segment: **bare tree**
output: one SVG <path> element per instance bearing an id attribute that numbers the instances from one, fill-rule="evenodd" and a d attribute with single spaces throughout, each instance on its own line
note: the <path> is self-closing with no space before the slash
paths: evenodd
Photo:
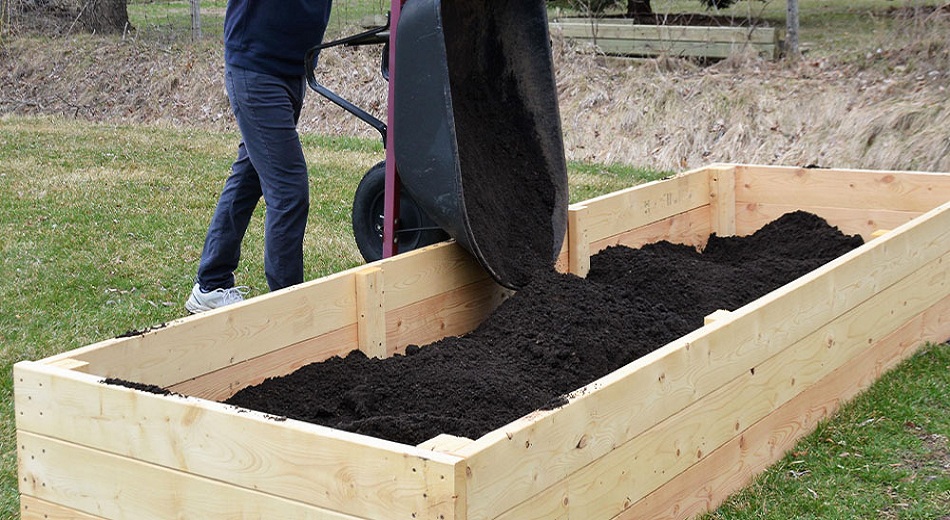
<path id="1" fill-rule="evenodd" d="M 129 22 L 126 0 L 18 0 L 16 14 L 20 22 L 32 28 L 50 32 L 70 32 L 75 30 L 96 33 L 120 33 L 131 29 Z M 0 0 L 9 4 L 11 0 Z"/>
<path id="2" fill-rule="evenodd" d="M 80 11 L 78 16 L 82 29 L 95 33 L 121 33 L 129 30 L 129 22 L 127 6 L 127 0 L 83 0 L 78 3 Z"/>

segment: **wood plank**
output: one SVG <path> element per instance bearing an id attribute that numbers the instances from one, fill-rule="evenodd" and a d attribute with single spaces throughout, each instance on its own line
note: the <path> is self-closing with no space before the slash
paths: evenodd
<path id="1" fill-rule="evenodd" d="M 727 319 L 731 316 L 732 312 L 724 309 L 719 309 L 704 317 L 704 325 L 709 325 L 717 321 Z"/>
<path id="2" fill-rule="evenodd" d="M 748 485 L 753 478 L 792 449 L 800 438 L 812 432 L 819 422 L 832 416 L 844 402 L 849 401 L 900 362 L 909 357 L 923 344 L 926 337 L 939 337 L 925 332 L 941 316 L 950 314 L 950 296 L 892 334 L 875 343 L 864 355 L 857 357 L 744 431 L 729 442 L 672 479 L 667 484 L 636 503 L 614 519 L 619 520 L 665 520 L 686 519 L 715 509 L 730 495 Z M 942 334 L 950 334 L 950 326 Z"/>
<path id="3" fill-rule="evenodd" d="M 340 431 L 190 397 L 154 394 L 101 383 L 98 377 L 50 367 L 38 362 L 19 362 L 14 368 L 17 432 L 41 435 L 148 463 L 342 513 L 367 518 L 402 517 L 453 517 L 456 505 L 458 478 L 464 478 L 464 465 L 458 457 Z M 43 498 L 30 490 L 22 491 Z"/>
<path id="4" fill-rule="evenodd" d="M 356 293 L 358 314 L 357 318 L 358 326 L 359 349 L 369 357 L 386 358 L 385 298 L 383 270 L 378 267 L 370 267 L 357 273 L 356 286 Z"/>
<path id="5" fill-rule="evenodd" d="M 255 297 L 239 304 L 173 321 L 137 336 L 107 340 L 46 359 L 52 364 L 68 357 L 89 364 L 88 369 L 91 373 L 166 387 L 228 367 L 357 323 L 356 277 L 365 265 L 303 284 Z M 441 243 L 377 262 L 373 266 L 384 269 L 388 283 L 383 288 L 388 308 L 398 308 L 482 280 L 490 279 L 469 254 L 453 243 Z"/>
<path id="6" fill-rule="evenodd" d="M 492 517 L 537 493 L 655 425 L 772 356 L 805 337 L 873 295 L 947 253 L 950 243 L 950 208 L 924 216 L 914 226 L 848 254 L 734 312 L 734 319 L 698 330 L 579 390 L 568 405 L 555 411 L 537 412 L 483 437 L 461 452 L 471 469 L 469 504 L 492 504 L 491 511 L 479 511 L 477 516 Z M 498 461 L 521 460 L 516 472 Z M 629 396 L 651 395 L 650 401 L 631 401 Z M 586 449 L 576 449 L 582 438 Z"/>
<path id="7" fill-rule="evenodd" d="M 709 181 L 709 173 L 705 170 L 695 170 L 667 180 L 651 182 L 588 200 L 582 204 L 588 207 L 587 222 L 589 240 L 593 243 L 629 232 L 700 207 L 706 207 L 710 204 Z"/>
<path id="8" fill-rule="evenodd" d="M 712 58 L 723 59 L 740 52 L 751 51 L 763 56 L 774 58 L 779 54 L 776 46 L 772 45 L 763 46 L 759 44 L 750 43 L 687 42 L 681 41 L 635 40 L 598 38 L 588 42 L 593 45 L 602 53 L 611 55 L 632 56 L 650 56 L 667 55 L 677 57 Z"/>
<path id="9" fill-rule="evenodd" d="M 650 25 L 630 23 L 632 21 L 610 20 L 573 19 L 550 22 L 551 29 L 562 33 L 565 37 L 572 38 L 582 37 L 589 38 L 593 37 L 613 39 L 704 42 L 743 43 L 747 42 L 774 45 L 778 40 L 779 31 L 769 27 L 731 27 L 668 25 Z"/>
<path id="10" fill-rule="evenodd" d="M 398 309 L 390 309 L 387 313 L 386 320 L 387 337 L 386 342 L 389 355 L 402 351 L 410 344 L 425 345 L 451 335 L 458 335 L 468 333 L 478 325 L 513 292 L 502 287 L 490 279 L 483 278 L 475 283 L 438 294 Z"/>
<path id="11" fill-rule="evenodd" d="M 441 434 L 418 445 L 420 449 L 444 452 L 445 453 L 452 453 L 474 441 L 471 439 L 448 434 Z"/>
<path id="12" fill-rule="evenodd" d="M 657 489 L 747 428 L 851 360 L 865 355 L 869 344 L 912 321 L 950 294 L 950 282 L 947 278 L 946 266 L 950 259 L 949 253 L 940 261 L 936 261 L 876 295 L 767 360 L 745 370 L 736 378 L 706 395 L 628 442 L 613 448 L 610 452 L 566 478 L 566 486 L 556 486 L 536 495 L 503 515 L 498 519 L 546 518 L 556 509 L 567 508 L 573 518 L 611 518 L 630 504 Z M 943 281 L 936 287 L 927 285 L 936 279 Z M 569 491 L 566 507 L 563 499 L 565 488 Z"/>
<path id="13" fill-rule="evenodd" d="M 596 241 L 591 243 L 590 248 L 593 254 L 610 246 L 619 245 L 636 248 L 662 240 L 699 247 L 705 246 L 711 231 L 709 215 L 710 211 L 709 207 L 705 206 L 679 214 L 664 220 Z"/>
<path id="14" fill-rule="evenodd" d="M 800 210 L 812 213 L 823 218 L 831 225 L 850 235 L 859 234 L 867 241 L 872 240 L 874 231 L 883 227 L 894 228 L 912 221 L 923 213 L 914 211 L 901 211 L 874 209 L 862 210 L 834 207 L 822 207 L 788 203 L 784 204 L 739 204 L 736 212 L 737 234 L 741 236 L 750 234 L 761 227 L 787 213 Z"/>
<path id="15" fill-rule="evenodd" d="M 19 495 L 20 507 L 20 520 L 107 520 L 102 517 L 86 514 L 79 511 L 56 504 L 44 501 L 28 495 Z"/>
<path id="16" fill-rule="evenodd" d="M 736 204 L 770 204 L 785 205 L 793 202 L 803 207 L 846 208 L 860 210 L 870 209 L 924 213 L 948 201 L 950 192 L 950 175 L 924 172 L 903 172 L 837 169 L 819 169 L 750 165 L 736 165 Z"/>
<path id="17" fill-rule="evenodd" d="M 586 277 L 590 269 L 590 243 L 589 236 L 586 224 L 587 212 L 587 206 L 581 205 L 572 205 L 568 211 L 568 233 L 569 273 L 582 277 Z"/>
<path id="18" fill-rule="evenodd" d="M 89 363 L 88 371 L 97 375 L 155 384 L 163 387 L 218 370 L 350 325 L 355 325 L 356 308 L 354 280 L 356 269 L 252 298 L 244 302 L 170 322 L 164 327 L 150 330 L 138 336 L 108 340 L 48 358 L 43 362 L 54 363 L 66 357 Z"/>
<path id="19" fill-rule="evenodd" d="M 735 172 L 733 166 L 718 166 L 709 168 L 710 176 L 710 220 L 711 232 L 720 237 L 732 236 L 736 234 Z"/>
<path id="20" fill-rule="evenodd" d="M 291 519 L 358 520 L 355 517 L 227 484 L 222 482 L 172 470 L 27 432 L 19 432 L 17 440 L 21 491 L 25 494 L 81 512 L 79 517 L 132 518 L 143 520 L 178 518 L 221 519 L 230 518 L 270 518 Z"/>
<path id="21" fill-rule="evenodd" d="M 341 357 L 358 348 L 357 326 L 353 324 L 345 328 L 315 337 L 252 359 L 230 365 L 224 368 L 165 387 L 172 392 L 214 401 L 224 401 L 243 388 L 261 383 L 267 378 L 287 375 L 308 364 L 324 361 L 335 356 Z"/>
<path id="22" fill-rule="evenodd" d="M 384 270 L 387 311 L 407 306 L 457 289 L 490 278 L 473 257 L 453 241 L 448 241 L 404 253 L 373 263 Z"/>

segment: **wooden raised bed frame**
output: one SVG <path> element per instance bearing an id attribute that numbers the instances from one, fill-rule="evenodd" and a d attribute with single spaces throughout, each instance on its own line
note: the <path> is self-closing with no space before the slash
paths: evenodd
<path id="1" fill-rule="evenodd" d="M 723 59 L 738 51 L 750 50 L 760 56 L 770 59 L 778 59 L 782 51 L 784 31 L 773 27 L 688 26 L 684 25 L 641 25 L 632 20 L 609 18 L 563 18 L 550 21 L 550 31 L 554 34 L 560 34 L 566 39 L 594 44 L 604 54 L 641 57 L 665 55 L 679 57 Z"/>
<path id="2" fill-rule="evenodd" d="M 789 210 L 815 212 L 847 233 L 861 233 L 870 243 L 737 310 L 711 317 L 709 324 L 588 385 L 560 409 L 536 412 L 475 440 L 441 435 L 419 446 L 408 446 L 227 406 L 218 402 L 241 388 L 356 348 L 381 356 L 470 330 L 507 296 L 456 245 L 445 243 L 340 273 L 126 338 L 109 340 L 38 361 L 23 361 L 14 366 L 21 518 L 133 518 L 502 519 L 555 518 L 615 519 L 686 518 L 713 507 L 782 455 L 801 436 L 925 342 L 950 338 L 950 174 L 806 169 L 741 165 L 715 165 L 573 205 L 560 268 L 585 275 L 591 254 L 610 244 L 638 245 L 662 239 L 701 245 L 710 233 L 746 235 Z M 106 376 L 159 385 L 184 395 L 159 395 L 101 383 Z"/>

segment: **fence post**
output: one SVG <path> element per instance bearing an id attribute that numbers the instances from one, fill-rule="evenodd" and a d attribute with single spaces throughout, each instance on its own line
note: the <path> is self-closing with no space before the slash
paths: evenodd
<path id="1" fill-rule="evenodd" d="M 192 34 L 192 41 L 200 41 L 202 37 L 201 29 L 200 6 L 200 0 L 190 0 L 191 10 Z"/>

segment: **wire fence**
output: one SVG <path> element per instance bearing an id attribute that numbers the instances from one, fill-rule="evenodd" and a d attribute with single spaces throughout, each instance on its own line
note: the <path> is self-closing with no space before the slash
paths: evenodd
<path id="1" fill-rule="evenodd" d="M 227 0 L 202 0 L 198 2 L 190 0 L 0 0 L 0 34 L 38 33 L 47 36 L 67 36 L 81 31 L 81 18 L 92 10 L 107 4 L 120 6 L 124 1 L 129 20 L 121 30 L 123 37 L 165 41 L 177 41 L 218 40 L 222 39 L 224 15 L 227 5 Z M 331 38 L 358 30 L 364 22 L 377 15 L 384 15 L 389 11 L 390 0 L 335 0 L 327 35 Z"/>

